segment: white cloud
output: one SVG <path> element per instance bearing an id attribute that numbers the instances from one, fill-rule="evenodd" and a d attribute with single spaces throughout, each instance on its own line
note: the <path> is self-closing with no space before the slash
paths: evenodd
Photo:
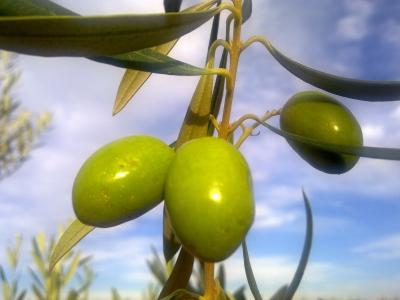
<path id="1" fill-rule="evenodd" d="M 349 0 L 344 2 L 344 6 L 347 11 L 347 15 L 339 20 L 337 24 L 336 34 L 335 35 L 339 38 L 345 41 L 359 41 L 365 37 L 369 33 L 368 23 L 368 19 L 373 12 L 373 5 L 369 1 L 359 0 Z"/>
<path id="2" fill-rule="evenodd" d="M 362 126 L 362 131 L 364 139 L 367 140 L 374 142 L 380 142 L 378 141 L 385 137 L 385 132 L 383 126 L 368 124 Z M 372 144 L 367 144 L 370 145 Z"/>
<path id="3" fill-rule="evenodd" d="M 400 258 L 400 234 L 394 234 L 370 243 L 352 248 L 353 252 L 362 254 L 366 255 L 371 258 L 378 259 L 396 259 Z"/>
<path id="4" fill-rule="evenodd" d="M 383 24 L 382 28 L 383 34 L 382 32 L 381 38 L 382 42 L 396 46 L 400 46 L 400 23 L 398 22 L 394 19 L 389 19 Z"/>
<path id="5" fill-rule="evenodd" d="M 288 223 L 291 223 L 297 220 L 300 214 L 299 212 L 295 211 L 291 211 L 287 209 L 282 210 L 273 208 L 267 205 L 263 204 L 257 203 L 256 208 L 256 218 L 253 227 L 255 229 L 267 228 L 272 227 L 276 227 L 284 225 Z"/>

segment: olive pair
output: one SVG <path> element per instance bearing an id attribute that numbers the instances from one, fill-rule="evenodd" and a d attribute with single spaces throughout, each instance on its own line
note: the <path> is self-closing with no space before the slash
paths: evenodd
<path id="1" fill-rule="evenodd" d="M 110 143 L 99 149 L 84 163 L 75 180 L 72 195 L 73 205 L 76 216 L 84 224 L 99 227 L 112 227 L 139 217 L 160 203 L 164 197 L 170 221 L 176 235 L 186 250 L 203 261 L 220 261 L 226 258 L 236 250 L 247 233 L 254 219 L 254 205 L 251 173 L 243 156 L 233 145 L 224 140 L 212 137 L 205 137 L 190 141 L 181 146 L 176 153 L 162 141 L 150 136 L 131 136 Z"/>

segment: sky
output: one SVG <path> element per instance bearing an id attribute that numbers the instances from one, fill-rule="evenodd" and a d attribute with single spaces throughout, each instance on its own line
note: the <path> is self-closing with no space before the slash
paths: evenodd
<path id="1" fill-rule="evenodd" d="M 340 175 L 329 175 L 314 169 L 300 158 L 282 138 L 259 126 L 260 136 L 248 138 L 240 148 L 252 171 L 257 216 L 246 240 L 256 279 L 264 299 L 268 299 L 278 288 L 291 281 L 300 257 L 305 234 L 305 215 L 301 191 L 303 186 L 310 200 L 314 217 L 314 241 L 307 268 L 295 298 L 302 299 L 400 297 L 400 162 L 362 158 L 350 172 Z M 73 181 L 83 162 L 100 147 L 122 137 L 142 134 L 154 136 L 169 144 L 176 139 L 190 99 L 199 78 L 158 75 L 152 75 L 130 103 L 116 116 L 112 117 L 112 106 L 124 70 L 79 58 L 46 58 L 20 55 L 18 67 L 23 72 L 15 93 L 22 102 L 21 106 L 38 113 L 46 109 L 53 114 L 52 129 L 41 138 L 43 145 L 32 152 L 31 157 L 15 174 L 0 183 L 0 264 L 7 266 L 5 247 L 11 243 L 16 233 L 24 235 L 21 250 L 21 288 L 29 288 L 31 280 L 25 266 L 34 267 L 31 257 L 31 238 L 44 229 L 47 235 L 57 234 L 58 224 L 75 219 L 70 198 Z M 312 68 L 340 76 L 368 80 L 400 80 L 400 3 L 396 1 L 338 0 L 265 0 L 253 2 L 253 15 L 243 26 L 242 37 L 244 41 L 253 35 L 263 35 L 283 54 Z M 146 265 L 146 260 L 151 258 L 151 244 L 162 254 L 162 204 L 138 219 L 112 228 L 94 230 L 77 245 L 84 255 L 93 255 L 92 269 L 99 274 L 91 287 L 91 299 L 111 299 L 110 291 L 113 286 L 125 297 L 137 299 L 149 281 L 155 281 Z M 318 89 L 296 78 L 277 63 L 262 45 L 255 44 L 243 51 L 240 61 L 231 121 L 249 112 L 262 117 L 268 110 L 281 108 L 288 99 L 297 92 Z M 334 96 L 351 110 L 362 127 L 365 146 L 400 148 L 400 102 L 371 103 Z M 83 15 L 92 15 L 163 12 L 162 0 L 133 1 L 123 0 L 57 0 L 56 2 Z M 181 39 L 170 54 L 174 58 L 200 67 L 204 66 L 211 21 Z M 224 262 L 229 292 L 245 284 L 247 295 L 251 298 L 243 267 L 241 248 Z M 183 0 L 182 9 L 194 4 L 194 0 Z M 279 116 L 268 121 L 276 127 L 279 123 Z M 222 21 L 229 14 L 224 11 Z"/>

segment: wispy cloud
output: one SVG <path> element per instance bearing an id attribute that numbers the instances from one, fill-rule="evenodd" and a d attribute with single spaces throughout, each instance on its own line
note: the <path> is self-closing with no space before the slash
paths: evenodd
<path id="1" fill-rule="evenodd" d="M 400 234 L 395 234 L 379 239 L 379 240 L 355 247 L 351 249 L 354 253 L 359 253 L 375 259 L 396 259 L 400 258 Z"/>

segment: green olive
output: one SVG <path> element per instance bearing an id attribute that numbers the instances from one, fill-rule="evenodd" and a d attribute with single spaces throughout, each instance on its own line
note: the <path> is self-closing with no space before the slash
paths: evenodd
<path id="1" fill-rule="evenodd" d="M 325 94 L 314 91 L 308 91 L 296 94 L 289 99 L 282 109 L 280 117 L 280 126 L 282 130 L 297 135 L 329 143 L 358 146 L 363 146 L 363 141 L 362 130 L 357 120 L 347 107 L 335 99 Z M 331 174 L 339 174 L 344 173 L 353 168 L 358 161 L 360 157 L 325 151 L 286 139 L 290 146 L 306 161 L 315 168 L 323 172 Z"/>
<path id="2" fill-rule="evenodd" d="M 254 204 L 251 173 L 246 161 L 242 155 L 233 145 L 226 141 L 215 137 L 205 137 L 189 141 L 180 147 L 171 163 L 168 173 L 165 191 L 165 201 L 168 213 L 174 232 L 186 250 L 196 257 L 204 261 L 211 262 L 222 261 L 233 253 L 244 239 L 254 220 Z"/>
<path id="3" fill-rule="evenodd" d="M 74 211 L 78 219 L 85 224 L 97 227 L 112 227 L 136 218 L 147 212 L 162 201 L 167 172 L 175 151 L 159 139 L 149 136 L 130 136 L 112 142 L 102 147 L 89 157 L 83 165 L 77 175 L 73 186 L 72 197 Z"/>

